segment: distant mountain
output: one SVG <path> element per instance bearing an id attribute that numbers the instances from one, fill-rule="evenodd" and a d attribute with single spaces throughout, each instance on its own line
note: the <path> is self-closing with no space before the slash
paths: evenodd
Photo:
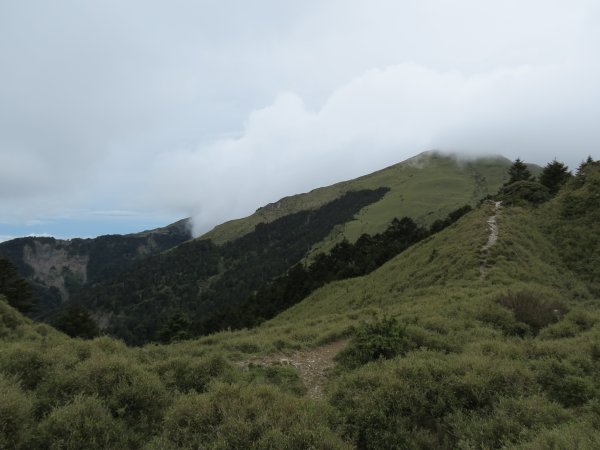
<path id="1" fill-rule="evenodd" d="M 144 259 L 114 276 L 87 285 L 71 298 L 90 309 L 109 333 L 136 344 L 159 339 L 169 321 L 178 321 L 182 316 L 193 323 L 187 325 L 198 332 L 217 325 L 205 323 L 206 318 L 221 310 L 248 300 L 255 292 L 302 260 L 310 261 L 319 253 L 327 252 L 344 239 L 354 243 L 364 232 L 373 235 L 384 231 L 395 218 L 410 217 L 420 225 L 427 226 L 465 204 L 475 205 L 481 198 L 496 191 L 505 180 L 510 161 L 500 156 L 463 160 L 453 155 L 426 152 L 408 160 L 369 175 L 284 199 L 261 208 L 252 216 L 223 224 L 201 237 L 185 243 L 170 251 Z"/>
<path id="2" fill-rule="evenodd" d="M 106 235 L 91 239 L 78 239 L 65 240 L 43 237 L 28 237 L 15 239 L 0 243 L 0 257 L 10 260 L 17 268 L 20 274 L 31 281 L 39 300 L 38 308 L 32 312 L 33 317 L 42 318 L 53 312 L 59 305 L 68 300 L 73 293 L 87 286 L 110 278 L 124 271 L 136 261 L 172 248 L 191 238 L 189 219 L 184 219 L 165 227 L 133 234 L 121 235 Z"/>

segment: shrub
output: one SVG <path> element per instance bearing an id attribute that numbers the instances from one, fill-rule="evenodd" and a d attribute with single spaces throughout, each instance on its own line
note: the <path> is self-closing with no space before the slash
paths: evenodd
<path id="1" fill-rule="evenodd" d="M 123 420 L 134 432 L 144 434 L 153 433 L 162 419 L 165 408 L 169 405 L 170 399 L 165 387 L 156 374 L 148 371 L 134 361 L 123 356 L 98 354 L 94 354 L 87 359 L 71 368 L 59 367 L 48 376 L 39 386 L 36 391 L 36 415 L 42 416 L 48 413 L 53 406 L 64 406 L 78 396 L 82 395 L 96 397 L 100 399 L 114 417 Z"/>
<path id="2" fill-rule="evenodd" d="M 539 183 L 532 181 L 517 181 L 502 188 L 498 197 L 498 199 L 509 205 L 525 205 L 529 204 L 538 205 L 549 200 L 551 198 L 550 191 L 546 187 Z"/>
<path id="3" fill-rule="evenodd" d="M 500 398 L 491 411 L 460 411 L 449 418 L 449 425 L 452 430 L 452 434 L 457 437 L 456 448 L 498 448 L 511 447 L 526 435 L 533 435 L 540 429 L 552 427 L 565 422 L 571 417 L 570 413 L 559 405 L 548 400 L 541 396 L 520 398 Z"/>
<path id="4" fill-rule="evenodd" d="M 245 449 L 249 448 L 322 449 L 348 448 L 331 430 L 333 416 L 331 410 L 325 405 L 285 394 L 273 387 L 257 386 L 246 388 L 236 385 L 216 384 L 212 390 L 205 394 L 190 394 L 180 397 L 166 413 L 163 434 L 154 444 L 155 448 L 228 448 Z"/>
<path id="5" fill-rule="evenodd" d="M 571 421 L 557 426 L 551 429 L 542 430 L 537 436 L 530 441 L 526 442 L 515 448 L 522 450 L 570 449 L 595 449 L 600 448 L 600 431 L 587 421 L 579 420 L 577 421 Z"/>
<path id="6" fill-rule="evenodd" d="M 108 408 L 97 397 L 83 396 L 78 396 L 71 403 L 56 409 L 41 423 L 34 439 L 36 448 L 45 448 L 71 450 L 87 449 L 91 450 L 112 449 L 119 450 L 128 447 L 127 442 L 125 428 L 123 423 L 113 418 Z"/>
<path id="7" fill-rule="evenodd" d="M 2 295 L 0 295 L 0 338 L 5 338 L 14 335 L 17 328 L 25 323 L 25 319 L 14 309 L 8 305 L 6 298 Z"/>
<path id="8" fill-rule="evenodd" d="M 42 380 L 47 377 L 51 370 L 53 363 L 51 358 L 41 350 L 37 348 L 32 344 L 20 344 L 10 346 L 6 349 L 0 350 L 0 372 L 17 377 L 24 389 L 29 390 L 34 390 Z"/>
<path id="9" fill-rule="evenodd" d="M 199 393 L 206 391 L 210 382 L 216 379 L 223 381 L 234 381 L 237 375 L 235 367 L 221 356 L 213 356 L 204 359 L 192 358 L 173 358 L 159 364 L 156 369 L 164 383 L 171 389 L 176 389 L 184 393 L 191 391 L 195 391 Z"/>
<path id="10" fill-rule="evenodd" d="M 449 443 L 454 439 L 446 424 L 449 417 L 461 411 L 489 410 L 500 397 L 517 397 L 529 394 L 534 390 L 535 380 L 532 373 L 521 363 L 498 358 L 492 366 L 488 358 L 454 354 L 446 355 L 423 351 L 410 353 L 404 358 L 387 361 L 377 365 L 367 365 L 340 378 L 333 387 L 330 401 L 343 414 L 343 433 L 359 448 L 371 449 L 386 448 L 429 448 L 452 447 Z"/>
<path id="11" fill-rule="evenodd" d="M 100 330 L 98 326 L 84 307 L 78 304 L 70 304 L 65 308 L 57 319 L 53 323 L 54 327 L 71 337 L 80 337 L 86 339 L 91 339 L 100 335 Z"/>
<path id="12" fill-rule="evenodd" d="M 597 385 L 596 374 L 592 366 L 586 367 L 584 361 L 568 359 L 560 360 L 553 359 L 551 360 L 541 360 L 535 365 L 537 378 L 538 382 L 550 398 L 558 402 L 567 407 L 580 406 L 593 399 L 598 397 L 600 386 Z"/>
<path id="13" fill-rule="evenodd" d="M 25 433 L 31 421 L 32 401 L 22 392 L 17 383 L 0 375 L 0 449 L 12 449 L 25 448 L 24 444 Z"/>
<path id="14" fill-rule="evenodd" d="M 251 384 L 268 384 L 277 386 L 282 390 L 297 395 L 302 395 L 306 393 L 306 389 L 303 384 L 295 368 L 287 366 L 272 366 L 255 365 L 251 364 L 248 369 L 246 377 Z"/>
<path id="15" fill-rule="evenodd" d="M 384 317 L 371 323 L 365 322 L 357 331 L 349 346 L 340 353 L 336 359 L 343 366 L 349 368 L 355 368 L 368 362 L 380 359 L 389 359 L 399 355 L 402 355 L 415 347 L 406 334 L 405 329 L 395 318 Z"/>
<path id="16" fill-rule="evenodd" d="M 562 315 L 564 315 L 567 310 L 566 306 L 560 302 L 552 300 L 543 299 L 533 292 L 525 291 L 518 291 L 520 292 L 509 293 L 498 298 L 498 302 L 512 311 L 518 321 L 527 324 L 532 330 L 536 334 L 543 328 L 558 321 Z"/>
<path id="17" fill-rule="evenodd" d="M 78 392 L 89 395 L 96 396 L 104 401 L 114 416 L 123 419 L 129 426 L 146 431 L 151 431 L 162 418 L 164 409 L 169 405 L 169 399 L 166 389 L 161 383 L 157 375 L 145 370 L 124 357 L 114 356 L 96 355 L 85 361 L 78 366 L 74 374 L 74 382 Z"/>
<path id="18" fill-rule="evenodd" d="M 498 329 L 508 336 L 516 336 L 523 337 L 530 333 L 530 327 L 526 324 L 516 320 L 515 315 L 512 311 L 505 309 L 498 304 L 486 305 L 478 313 L 476 317 L 477 319 Z"/>

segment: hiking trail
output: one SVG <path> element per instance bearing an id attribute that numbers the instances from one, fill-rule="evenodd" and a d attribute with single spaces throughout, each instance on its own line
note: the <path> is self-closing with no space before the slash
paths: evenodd
<path id="1" fill-rule="evenodd" d="M 488 218 L 487 222 L 490 232 L 486 244 L 481 248 L 480 253 L 480 262 L 479 267 L 481 280 L 485 279 L 487 275 L 489 251 L 496 243 L 498 239 L 498 231 L 497 216 L 499 215 L 502 202 L 497 201 L 493 202 L 494 206 L 493 215 Z"/>
<path id="2" fill-rule="evenodd" d="M 348 345 L 349 341 L 346 339 L 333 342 L 313 349 L 307 350 L 297 351 L 291 354 L 285 354 L 281 352 L 252 359 L 241 364 L 242 370 L 247 369 L 250 364 L 268 366 L 272 365 L 293 366 L 297 371 L 304 385 L 307 389 L 307 395 L 312 398 L 323 398 L 324 394 L 324 385 L 326 380 L 327 372 L 334 367 L 334 357 Z"/>

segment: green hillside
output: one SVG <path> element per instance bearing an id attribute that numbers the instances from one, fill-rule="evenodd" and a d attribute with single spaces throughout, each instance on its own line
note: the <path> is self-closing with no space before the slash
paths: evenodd
<path id="1" fill-rule="evenodd" d="M 30 322 L 0 300 L 0 448 L 136 448 L 155 449 L 196 448 L 387 449 L 391 448 L 592 449 L 600 447 L 600 292 L 598 288 L 600 247 L 600 162 L 591 162 L 581 167 L 578 174 L 555 198 L 538 206 L 514 201 L 500 206 L 487 202 L 442 231 L 419 242 L 368 275 L 326 285 L 296 305 L 257 328 L 217 334 L 173 344 L 131 348 L 107 337 L 86 341 L 67 338 L 47 326 Z M 481 249 L 490 242 L 492 216 L 497 226 L 497 241 L 486 250 Z M 327 370 L 331 349 L 340 351 Z"/>
<path id="2" fill-rule="evenodd" d="M 372 236 L 384 232 L 394 218 L 409 217 L 421 226 L 427 226 L 466 204 L 474 205 L 479 199 L 497 190 L 505 178 L 509 160 L 499 157 L 462 160 L 455 156 L 426 152 L 404 162 L 363 177 L 288 198 L 262 208 L 248 218 L 225 223 L 201 238 L 187 242 L 190 233 L 184 220 L 165 228 L 126 236 L 103 236 L 93 239 L 58 240 L 51 238 L 23 238 L 0 244 L 0 257 L 7 257 L 32 284 L 41 300 L 32 317 L 54 322 L 74 308 L 87 310 L 102 329 L 135 344 L 167 339 L 183 327 L 187 336 L 202 334 L 228 326 L 230 320 L 213 320 L 213 312 L 222 316 L 230 313 L 229 306 L 252 301 L 252 295 L 302 260 L 309 264 L 320 254 L 329 252 L 345 240 L 354 243 L 364 232 Z M 346 200 L 360 192 L 378 192 L 377 197 L 361 203 Z M 330 215 L 326 221 L 312 220 L 328 210 Z M 346 202 L 346 213 L 330 206 Z"/>
<path id="3" fill-rule="evenodd" d="M 372 236 L 383 232 L 395 218 L 409 217 L 421 225 L 428 225 L 467 203 L 473 204 L 500 186 L 510 162 L 503 158 L 483 158 L 467 161 L 451 156 L 429 152 L 373 174 L 301 195 L 284 199 L 277 203 L 260 209 L 254 216 L 225 224 L 207 235 L 185 243 L 170 251 L 147 258 L 114 276 L 86 285 L 71 296 L 71 301 L 84 305 L 110 334 L 137 345 L 153 341 L 167 341 L 176 337 L 201 335 L 221 329 L 255 324 L 281 310 L 281 305 L 274 308 L 236 308 L 239 303 L 253 304 L 256 291 L 262 292 L 273 279 L 284 274 L 301 260 L 309 262 L 324 252 L 328 252 L 345 239 L 352 243 L 365 233 Z M 223 237 L 239 227 L 239 232 Z M 244 319 L 229 319 L 243 314 Z"/>
<path id="4" fill-rule="evenodd" d="M 425 152 L 405 161 L 368 175 L 352 180 L 317 189 L 307 193 L 284 198 L 277 202 L 258 209 L 255 214 L 245 218 L 224 223 L 201 237 L 211 239 L 218 244 L 232 240 L 249 232 L 259 223 L 269 222 L 285 215 L 303 210 L 317 208 L 348 191 L 366 189 L 374 189 L 384 186 L 390 189 L 384 198 L 361 211 L 354 220 L 336 228 L 324 241 L 315 246 L 313 253 L 328 249 L 344 238 L 354 242 L 362 233 L 374 234 L 383 231 L 394 217 L 409 216 L 421 224 L 428 224 L 445 216 L 450 212 L 468 203 L 472 204 L 488 194 L 496 192 L 505 179 L 510 161 L 502 157 L 485 157 L 467 160 L 463 160 L 456 156 L 442 154 L 435 152 Z"/>
<path id="5" fill-rule="evenodd" d="M 76 292 L 72 299 L 98 314 L 103 314 L 108 317 L 107 331 L 131 344 L 140 345 L 151 341 L 168 340 L 182 332 L 187 336 L 202 334 L 202 330 L 194 331 L 207 313 L 238 303 L 250 297 L 253 292 L 300 261 L 310 248 L 325 237 L 333 227 L 351 220 L 358 211 L 381 198 L 387 191 L 386 187 L 373 190 L 351 191 L 317 209 L 290 214 L 269 223 L 257 225 L 254 231 L 218 247 L 211 240 L 199 239 L 188 241 L 168 251 L 145 259 L 112 278 Z"/>

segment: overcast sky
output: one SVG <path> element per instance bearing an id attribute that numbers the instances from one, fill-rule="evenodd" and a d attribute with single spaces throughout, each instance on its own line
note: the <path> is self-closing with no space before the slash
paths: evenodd
<path id="1" fill-rule="evenodd" d="M 0 1 L 0 240 L 33 233 L 69 237 L 130 232 L 162 225 L 186 216 L 194 216 L 197 233 L 220 222 L 252 213 L 256 208 L 281 197 L 371 172 L 432 148 L 474 154 L 501 154 L 543 164 L 556 157 L 573 168 L 586 156 L 600 157 L 600 3 L 594 0 L 373 0 L 233 1 L 74 0 Z"/>

